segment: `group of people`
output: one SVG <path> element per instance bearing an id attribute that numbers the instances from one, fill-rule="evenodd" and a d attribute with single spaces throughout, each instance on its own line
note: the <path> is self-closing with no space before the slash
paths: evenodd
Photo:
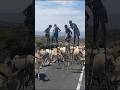
<path id="1" fill-rule="evenodd" d="M 79 41 L 80 33 L 78 26 L 70 20 L 69 22 L 70 26 L 70 27 L 67 25 L 63 26 L 65 27 L 66 38 L 64 39 L 68 42 L 70 42 L 72 37 L 72 33 L 71 28 L 73 30 L 74 34 L 74 45 L 76 42 L 76 37 L 77 39 L 77 45 L 79 45 Z M 54 42 L 58 43 L 59 32 L 62 30 L 55 24 L 54 23 L 54 27 L 53 32 L 54 32 L 52 38 L 52 42 Z M 50 36 L 50 31 L 52 27 L 52 25 L 49 25 L 47 29 L 45 31 L 45 37 L 47 38 L 47 42 L 50 42 L 51 41 Z"/>

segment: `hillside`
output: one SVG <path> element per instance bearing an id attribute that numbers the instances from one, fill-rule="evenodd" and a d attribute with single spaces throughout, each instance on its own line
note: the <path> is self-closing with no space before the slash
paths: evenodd
<path id="1" fill-rule="evenodd" d="M 42 31 L 35 31 L 35 36 L 44 36 L 44 32 Z M 85 38 L 85 32 L 80 32 L 80 36 L 81 38 Z M 60 32 L 60 36 L 65 36 L 65 32 L 61 31 L 63 32 Z M 52 35 L 52 31 L 50 34 Z"/>

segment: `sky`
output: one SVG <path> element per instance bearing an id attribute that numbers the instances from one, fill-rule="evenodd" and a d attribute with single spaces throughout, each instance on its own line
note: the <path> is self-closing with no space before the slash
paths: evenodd
<path id="1" fill-rule="evenodd" d="M 82 33 L 83 32 L 85 31 L 85 1 L 83 0 L 63 0 L 65 1 L 59 0 L 36 0 L 35 3 L 35 30 L 37 31 L 41 31 L 43 32 L 48 26 L 50 24 L 52 25 L 57 24 L 60 29 L 64 32 L 65 31 L 64 26 L 65 24 L 69 25 L 69 20 L 71 20 L 78 25 L 78 27 Z"/>
<path id="2" fill-rule="evenodd" d="M 27 6 L 33 2 L 33 0 L 0 0 L 0 13 L 21 13 Z"/>
<path id="3" fill-rule="evenodd" d="M 66 9 L 62 11 L 66 12 L 64 11 L 67 10 L 67 11 L 68 15 L 66 15 L 66 17 L 70 16 L 72 11 L 72 14 L 76 11 L 80 12 L 84 10 L 84 0 L 73 0 L 75 1 L 69 0 L 64 0 L 62 3 L 62 0 L 47 0 L 49 1 L 43 0 L 35 0 L 36 4 L 36 8 L 37 8 L 36 10 L 38 14 L 36 15 L 38 19 L 37 20 L 36 22 L 42 21 L 41 22 L 45 23 L 45 25 L 40 25 L 43 26 L 37 29 L 40 30 L 44 30 L 40 28 L 44 27 L 43 28 L 47 27 L 45 21 L 48 17 L 49 16 L 50 17 L 50 15 L 46 13 L 47 15 L 47 16 L 45 16 L 42 14 L 45 14 L 45 10 L 49 9 L 53 11 L 57 11 L 58 12 L 55 8 L 59 8 L 59 10 L 61 5 L 61 9 L 66 8 L 68 8 Z M 23 24 L 24 16 L 22 13 L 22 12 L 27 6 L 33 2 L 33 0 L 0 0 L 0 21 L 6 21 L 6 22 L 8 21 L 15 22 L 17 21 L 21 23 L 22 22 Z M 120 11 L 118 7 L 120 7 L 120 0 L 102 0 L 104 4 L 106 7 L 108 15 L 109 21 L 108 26 L 111 27 L 116 28 L 120 28 Z M 77 14 L 72 17 L 73 18 L 79 17 L 77 16 L 79 15 Z M 55 14 L 55 12 L 51 12 L 51 14 Z M 42 16 L 40 18 L 39 14 L 39 12 Z M 74 19 L 76 24 L 78 21 Z M 82 27 L 80 27 L 80 29 L 81 30 L 83 30 Z M 43 21 L 43 17 L 45 17 L 45 20 L 44 20 Z M 51 15 L 57 17 L 57 15 Z M 80 21 L 82 17 L 78 20 Z M 59 26 L 63 27 L 63 25 L 61 25 Z M 74 11 L 73 8 L 76 8 Z M 67 21 L 66 19 L 66 23 L 68 23 Z M 53 21 L 54 19 L 51 18 Z M 81 15 L 81 13 L 79 14 L 80 15 Z M 59 19 L 58 21 L 60 22 Z M 36 25 L 38 26 L 37 23 Z M 67 9 L 69 9 L 68 11 Z M 59 11 L 60 13 L 60 10 Z M 43 12 L 44 10 L 44 13 Z M 62 22 L 62 19 L 61 20 Z M 50 23 L 50 20 L 49 21 Z"/>

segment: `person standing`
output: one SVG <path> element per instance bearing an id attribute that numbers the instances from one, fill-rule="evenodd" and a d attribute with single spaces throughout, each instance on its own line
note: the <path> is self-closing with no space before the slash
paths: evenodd
<path id="1" fill-rule="evenodd" d="M 52 27 L 52 25 L 48 25 L 50 26 L 46 29 L 45 30 L 45 36 L 47 39 L 47 43 L 51 42 L 50 41 L 50 30 Z"/>
<path id="2" fill-rule="evenodd" d="M 26 8 L 21 12 L 23 13 L 25 17 L 24 22 L 25 27 L 27 27 L 27 31 L 28 30 L 25 36 L 24 40 L 25 42 L 22 49 L 23 49 L 24 53 L 29 53 L 33 52 L 34 54 L 33 50 L 34 52 L 34 38 L 35 34 L 34 27 L 35 23 L 34 25 L 34 18 L 35 20 L 34 15 L 34 4 L 33 3 L 29 5 L 28 4 L 27 8 Z"/>
<path id="3" fill-rule="evenodd" d="M 52 43 L 54 40 L 55 38 L 55 42 L 58 43 L 58 38 L 60 30 L 61 31 L 55 23 L 54 26 L 54 30 L 52 31 L 54 31 L 52 39 Z"/>
<path id="4" fill-rule="evenodd" d="M 67 35 L 65 39 L 67 42 L 70 42 L 70 40 L 72 36 L 72 32 L 68 27 L 67 25 L 63 26 L 65 27 L 65 32 Z"/>
<path id="5" fill-rule="evenodd" d="M 74 45 L 76 41 L 76 37 L 78 41 L 77 45 L 79 45 L 79 39 L 80 33 L 79 29 L 75 23 L 74 23 L 70 20 L 69 22 L 70 26 L 72 29 L 74 33 Z"/>
<path id="6" fill-rule="evenodd" d="M 32 28 L 33 30 L 34 26 L 34 4 L 32 4 L 28 6 L 23 12 L 23 13 L 25 17 L 24 23 L 28 28 Z"/>

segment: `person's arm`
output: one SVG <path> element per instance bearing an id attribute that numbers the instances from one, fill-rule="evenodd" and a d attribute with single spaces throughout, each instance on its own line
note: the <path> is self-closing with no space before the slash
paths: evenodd
<path id="1" fill-rule="evenodd" d="M 85 10 L 86 19 L 88 22 L 89 18 L 89 15 Z"/>
<path id="2" fill-rule="evenodd" d="M 45 29 L 44 31 L 45 33 L 47 29 Z"/>
<path id="3" fill-rule="evenodd" d="M 46 33 L 47 33 L 48 29 L 48 28 L 43 31 Z"/>
<path id="4" fill-rule="evenodd" d="M 29 9 L 29 5 L 24 11 L 23 9 L 23 13 L 26 17 L 27 15 L 27 10 Z"/>
<path id="5" fill-rule="evenodd" d="M 73 28 L 74 30 L 73 25 L 72 25 L 68 28 L 71 29 L 73 30 Z"/>
<path id="6" fill-rule="evenodd" d="M 77 25 L 75 23 L 74 26 L 77 30 L 77 31 L 80 36 L 80 31 Z"/>
<path id="7" fill-rule="evenodd" d="M 72 29 L 71 25 L 69 28 L 70 29 Z"/>
<path id="8" fill-rule="evenodd" d="M 70 30 L 71 35 L 72 33 L 72 31 Z"/>
<path id="9" fill-rule="evenodd" d="M 58 27 L 60 33 L 60 31 L 61 31 Z"/>
<path id="10" fill-rule="evenodd" d="M 86 2 L 86 4 L 92 11 L 93 9 L 93 5 L 92 5 L 94 1 L 92 0 L 90 0 Z"/>
<path id="11" fill-rule="evenodd" d="M 80 31 L 78 27 L 76 28 L 78 28 L 79 35 L 80 37 Z"/>
<path id="12" fill-rule="evenodd" d="M 67 29 L 65 29 L 65 33 L 67 33 Z"/>
<path id="13" fill-rule="evenodd" d="M 53 33 L 55 30 L 56 29 L 53 29 Z"/>
<path id="14" fill-rule="evenodd" d="M 26 16 L 26 10 L 27 12 L 26 8 L 22 13 Z"/>
<path id="15" fill-rule="evenodd" d="M 79 32 L 79 37 L 80 35 L 80 30 L 78 28 Z"/>

